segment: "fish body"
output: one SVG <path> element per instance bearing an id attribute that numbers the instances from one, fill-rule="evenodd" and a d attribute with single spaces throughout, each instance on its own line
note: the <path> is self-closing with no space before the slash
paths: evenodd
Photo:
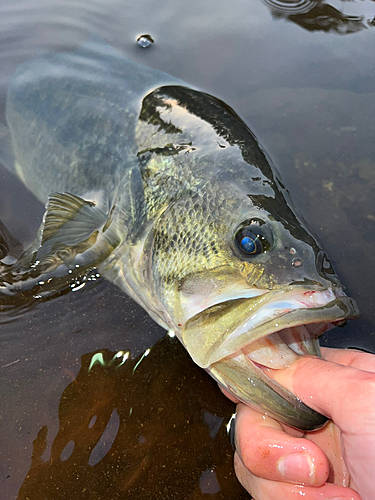
<path id="1" fill-rule="evenodd" d="M 160 325 L 175 332 L 196 363 L 207 370 L 224 388 L 246 403 L 263 410 L 296 427 L 309 430 L 323 424 L 326 420 L 265 375 L 264 367 L 279 368 L 286 366 L 301 354 L 319 354 L 318 336 L 328 328 L 358 315 L 358 309 L 354 301 L 346 296 L 327 256 L 319 243 L 295 209 L 277 171 L 249 128 L 230 107 L 218 99 L 166 74 L 132 62 L 99 40 L 91 39 L 73 53 L 46 55 L 21 65 L 10 82 L 7 103 L 7 118 L 15 160 L 7 165 L 46 206 L 45 216 L 35 244 L 2 273 L 2 293 L 9 296 L 27 288 L 32 294 L 45 278 L 60 286 L 80 268 L 83 274 L 94 268 L 136 300 Z"/>

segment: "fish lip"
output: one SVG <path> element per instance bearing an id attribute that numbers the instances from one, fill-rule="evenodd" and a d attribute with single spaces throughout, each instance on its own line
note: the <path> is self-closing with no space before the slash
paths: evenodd
<path id="1" fill-rule="evenodd" d="M 275 292 L 267 292 L 258 298 L 263 298 L 264 303 L 256 306 L 253 318 L 246 318 L 241 324 L 207 347 L 202 348 L 194 337 L 199 332 L 194 333 L 190 339 L 186 334 L 190 319 L 185 325 L 182 332 L 182 340 L 195 362 L 203 368 L 207 368 L 211 365 L 229 356 L 255 341 L 287 328 L 315 323 L 335 323 L 345 320 L 360 317 L 360 311 L 354 300 L 347 296 L 340 287 L 318 290 L 306 287 L 293 287 Z M 302 302 L 298 302 L 298 307 L 277 311 L 271 319 L 261 321 L 255 325 L 250 325 L 256 314 L 261 315 L 268 310 L 272 311 L 272 307 L 293 296 L 300 298 L 305 294 L 311 294 L 319 292 L 318 300 L 322 302 L 316 306 L 308 305 L 304 306 Z M 226 303 L 235 307 L 238 301 L 247 299 L 233 299 Z"/>
<path id="2" fill-rule="evenodd" d="M 360 312 L 358 307 L 354 300 L 347 296 L 343 296 L 332 300 L 322 307 L 304 308 L 297 309 L 280 315 L 267 322 L 263 323 L 252 331 L 252 335 L 257 335 L 258 331 L 263 330 L 262 335 L 256 337 L 257 340 L 281 331 L 287 328 L 292 328 L 303 325 L 307 325 L 315 323 L 320 323 L 333 324 L 350 319 L 354 319 L 360 317 Z M 240 345 L 240 349 L 253 343 L 248 341 Z M 230 338 L 221 345 L 224 347 L 230 345 Z M 237 351 L 233 351 L 229 354 L 232 354 Z M 303 314 L 303 320 L 300 319 Z"/>

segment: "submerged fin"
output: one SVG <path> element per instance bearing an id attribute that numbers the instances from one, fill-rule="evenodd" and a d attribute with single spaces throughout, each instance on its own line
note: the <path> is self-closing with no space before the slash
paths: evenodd
<path id="1" fill-rule="evenodd" d="M 4 224 L 0 220 L 0 270 L 2 264 L 5 265 L 9 264 L 9 259 L 17 259 L 22 255 L 23 251 L 23 246 L 17 239 L 13 237 Z"/>
<path id="2" fill-rule="evenodd" d="M 0 123 L 0 162 L 8 171 L 15 172 L 15 157 L 12 142 L 10 130 L 6 125 Z"/>
<path id="3" fill-rule="evenodd" d="M 34 298 L 48 298 L 69 288 L 74 289 L 76 285 L 86 281 L 98 264 L 105 260 L 119 243 L 120 239 L 115 229 L 110 229 L 111 223 L 107 215 L 91 202 L 69 193 L 54 193 L 49 198 L 41 227 L 36 241 L 28 250 L 23 253 L 15 264 L 0 268 L 0 293 L 0 307 L 9 301 L 9 297 L 19 293 L 27 302 Z"/>

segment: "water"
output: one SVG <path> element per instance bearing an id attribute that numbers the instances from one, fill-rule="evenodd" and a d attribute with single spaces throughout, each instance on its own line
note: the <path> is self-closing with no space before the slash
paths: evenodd
<path id="1" fill-rule="evenodd" d="M 211 0 L 197 2 L 107 1 L 2 1 L 0 5 L 1 117 L 3 121 L 7 79 L 20 63 L 42 52 L 72 50 L 94 33 L 134 60 L 166 72 L 220 98 L 232 106 L 251 127 L 280 170 L 297 206 L 321 239 L 340 277 L 363 311 L 362 319 L 330 332 L 321 341 L 325 345 L 358 347 L 375 352 L 374 262 L 375 250 L 375 98 L 375 63 L 368 49 L 374 45 L 375 4 L 370 0 L 354 2 L 276 2 L 255 0 L 216 3 Z M 165 334 L 142 310 L 109 283 L 98 281 L 78 292 L 65 295 L 23 311 L 0 325 L 1 426 L 0 471 L 2 498 L 58 499 L 111 498 L 249 498 L 233 477 L 232 452 L 226 434 L 226 425 L 235 407 L 220 395 L 210 377 L 193 365 L 176 340 L 168 337 L 155 344 Z M 34 239 L 44 209 L 22 185 L 0 166 L 0 219 L 26 247 Z M 135 41 L 144 33 L 150 33 L 155 43 L 145 51 Z M 124 364 L 119 351 L 132 353 Z M 132 372 L 146 350 L 156 344 L 147 355 Z M 91 361 L 98 359 L 89 372 Z"/>

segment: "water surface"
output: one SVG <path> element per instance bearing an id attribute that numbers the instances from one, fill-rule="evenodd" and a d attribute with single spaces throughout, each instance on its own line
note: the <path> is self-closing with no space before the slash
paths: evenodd
<path id="1" fill-rule="evenodd" d="M 372 0 L 342 2 L 251 0 L 247 2 L 179 1 L 36 1 L 2 0 L 0 4 L 1 118 L 3 122 L 7 80 L 20 63 L 43 52 L 73 50 L 94 33 L 133 60 L 160 69 L 224 100 L 248 123 L 278 167 L 298 207 L 322 241 L 343 283 L 364 312 L 362 319 L 328 333 L 322 340 L 323 345 L 360 347 L 375 353 L 375 314 L 373 285 L 375 278 L 375 62 L 370 49 L 374 45 L 375 4 Z M 100 280 L 79 291 L 39 304 L 14 316 L 4 313 L 0 322 L 0 374 L 1 378 L 0 481 L 4 499 L 133 498 L 213 498 L 234 499 L 249 498 L 233 477 L 232 452 L 225 429 L 235 407 L 221 396 L 212 380 L 192 363 L 176 340 L 164 336 L 164 332 L 141 309 L 110 284 Z M 42 205 L 0 165 L 0 220 L 23 245 L 28 246 L 35 237 L 44 210 Z M 135 44 L 139 35 L 149 33 L 156 42 L 146 50 Z"/>

